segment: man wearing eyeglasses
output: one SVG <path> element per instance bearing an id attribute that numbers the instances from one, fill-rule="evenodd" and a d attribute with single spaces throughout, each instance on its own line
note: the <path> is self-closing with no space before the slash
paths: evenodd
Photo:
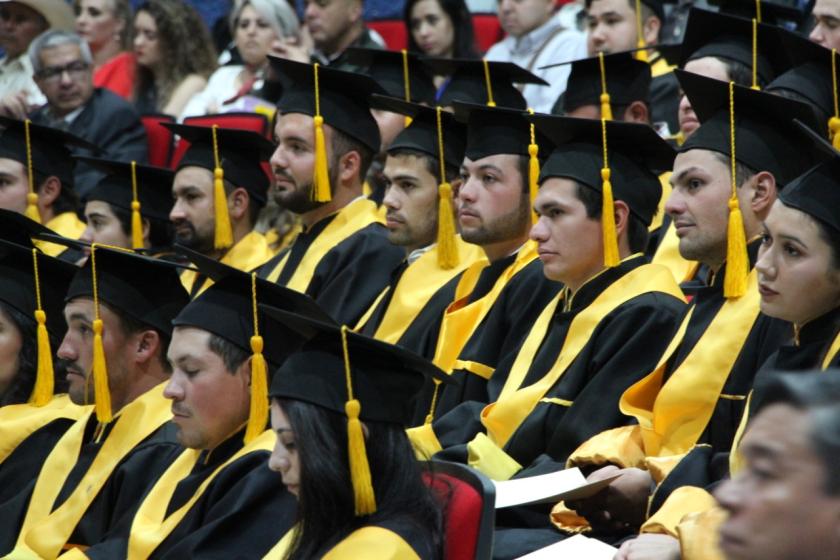
<path id="1" fill-rule="evenodd" d="M 114 160 L 147 162 L 147 143 L 145 131 L 134 108 L 119 96 L 101 88 L 94 88 L 92 80 L 92 57 L 86 42 L 73 32 L 54 30 L 37 37 L 30 45 L 28 53 L 33 67 L 35 82 L 47 100 L 46 104 L 29 115 L 34 123 L 61 129 L 80 137 L 103 149 L 103 156 Z M 96 183 L 102 174 L 81 163 L 76 167 L 75 180 L 75 190 L 81 199 Z M 77 149 L 76 155 L 88 155 Z"/>

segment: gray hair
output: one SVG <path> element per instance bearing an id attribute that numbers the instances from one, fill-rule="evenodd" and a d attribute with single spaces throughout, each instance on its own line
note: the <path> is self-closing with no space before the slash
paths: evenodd
<path id="1" fill-rule="evenodd" d="M 78 46 L 83 60 L 86 64 L 90 65 L 94 64 L 90 49 L 86 42 L 78 35 L 73 31 L 57 30 L 49 30 L 36 37 L 30 44 L 28 51 L 28 56 L 30 60 L 35 74 L 39 73 L 42 69 L 42 65 L 40 55 L 44 49 L 70 44 Z"/>
<path id="2" fill-rule="evenodd" d="M 250 5 L 275 31 L 279 38 L 297 36 L 299 29 L 299 21 L 296 13 L 287 0 L 236 0 L 234 7 L 231 11 L 229 22 L 232 35 L 235 36 L 237 23 L 241 13 L 245 6 Z"/>

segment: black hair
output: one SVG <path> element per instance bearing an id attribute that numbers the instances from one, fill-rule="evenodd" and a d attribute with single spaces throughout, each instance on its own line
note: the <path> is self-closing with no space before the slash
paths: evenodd
<path id="1" fill-rule="evenodd" d="M 824 490 L 828 495 L 840 495 L 840 370 L 829 370 L 824 372 L 778 373 L 766 382 L 759 401 L 754 408 L 755 413 L 773 404 L 785 404 L 807 413 L 811 417 L 810 442 L 816 453 L 823 461 L 826 480 Z"/>
<path id="2" fill-rule="evenodd" d="M 748 66 L 738 61 L 722 58 L 718 58 L 726 69 L 729 80 L 740 86 L 748 87 L 752 85 L 752 69 Z M 767 85 L 765 80 L 758 76 L 759 86 Z"/>
<path id="3" fill-rule="evenodd" d="M 67 212 L 78 213 L 79 207 L 78 197 L 73 189 L 73 185 L 59 179 L 61 186 L 59 194 L 52 204 L 52 210 L 55 215 Z M 35 183 L 38 187 L 36 193 L 44 183 L 51 175 L 46 174 L 33 168 L 33 178 Z"/>
<path id="4" fill-rule="evenodd" d="M 161 249 L 170 247 L 172 245 L 173 233 L 173 228 L 171 222 L 151 218 L 147 218 L 149 225 L 149 241 L 152 249 Z M 131 215 L 130 211 L 115 206 L 109 203 L 108 205 L 119 223 L 123 234 L 131 236 Z"/>
<path id="5" fill-rule="evenodd" d="M 164 371 L 171 374 L 172 368 L 167 358 L 166 353 L 170 340 L 170 336 L 148 324 L 141 321 L 125 313 L 121 309 L 108 305 L 109 308 L 117 317 L 120 328 L 125 336 L 128 336 L 142 332 L 152 330 L 157 333 L 159 340 L 158 360 Z"/>
<path id="6" fill-rule="evenodd" d="M 643 2 L 641 3 L 642 15 L 642 20 L 644 21 L 650 17 L 656 17 L 661 20 L 657 14 L 646 4 Z M 635 13 L 636 5 L 636 0 L 627 0 L 629 6 Z M 589 9 L 591 5 L 594 0 L 585 0 L 585 9 Z"/>
<path id="7" fill-rule="evenodd" d="M 454 36 L 453 41 L 453 58 L 478 58 L 479 54 L 476 48 L 473 28 L 472 17 L 464 0 L 436 0 L 444 13 L 448 16 L 452 23 Z M 407 33 L 408 51 L 423 54 L 413 37 L 411 21 L 411 13 L 414 5 L 422 0 L 407 0 L 403 13 L 403 19 Z"/>
<path id="8" fill-rule="evenodd" d="M 440 174 L 439 158 L 430 155 L 424 152 L 418 150 L 407 148 L 398 148 L 389 151 L 387 155 L 392 156 L 411 156 L 417 158 L 423 162 L 427 171 L 439 182 L 441 181 Z M 459 168 L 445 162 L 444 167 L 445 178 L 447 182 L 451 182 L 458 178 L 459 174 Z"/>
<path id="9" fill-rule="evenodd" d="M 378 511 L 371 516 L 355 517 L 354 498 L 348 461 L 347 418 L 343 415 L 315 405 L 296 400 L 278 399 L 293 432 L 300 461 L 300 486 L 298 516 L 298 531 L 287 558 L 292 559 L 318 558 L 356 529 L 385 520 L 400 519 L 412 524 L 432 542 L 436 558 L 442 558 L 442 517 L 441 508 L 423 481 L 420 467 L 403 428 L 399 425 L 377 422 L 367 422 L 366 449 Z"/>
<path id="10" fill-rule="evenodd" d="M 37 348 L 36 323 L 33 317 L 26 316 L 18 310 L 0 300 L 0 312 L 4 313 L 17 328 L 21 336 L 22 345 L 18 355 L 17 371 L 11 384 L 0 396 L 0 406 L 12 404 L 19 404 L 28 402 L 34 388 L 37 372 Z M 66 381 L 64 364 L 62 360 L 54 360 L 54 393 L 66 392 Z M 51 349 L 56 350 L 60 342 L 60 338 L 54 333 L 49 333 Z"/>
<path id="11" fill-rule="evenodd" d="M 628 216 L 628 242 L 631 253 L 643 252 L 647 246 L 649 234 L 648 227 L 644 224 L 642 220 L 631 212 Z M 586 210 L 587 217 L 591 219 L 600 219 L 602 215 L 603 195 L 597 191 L 576 183 L 576 196 L 583 204 Z"/>
<path id="12" fill-rule="evenodd" d="M 249 354 L 243 349 L 235 345 L 226 339 L 212 333 L 208 343 L 208 348 L 222 359 L 225 366 L 229 373 L 235 373 L 238 368 L 249 358 Z"/>
<path id="13" fill-rule="evenodd" d="M 375 153 L 370 149 L 359 141 L 347 134 L 337 129 L 333 128 L 333 132 L 331 142 L 332 156 L 332 160 L 329 167 L 333 168 L 335 163 L 343 156 L 352 151 L 356 151 L 360 157 L 360 164 L 359 177 L 362 181 L 366 176 L 374 157 Z"/>
<path id="14" fill-rule="evenodd" d="M 259 217 L 260 212 L 265 205 L 264 201 L 259 201 L 246 189 L 245 189 L 248 195 L 248 217 L 251 229 L 253 228 Z M 227 179 L 223 179 L 223 183 L 226 196 L 228 196 L 235 190 L 239 188 Z"/>
<path id="15" fill-rule="evenodd" d="M 840 231 L 834 227 L 831 226 L 819 218 L 809 213 L 803 212 L 809 218 L 817 225 L 819 238 L 829 245 L 831 252 L 831 268 L 835 270 L 840 270 Z M 783 199 L 779 199 L 781 203 L 787 205 Z"/>
<path id="16" fill-rule="evenodd" d="M 735 165 L 735 180 L 738 188 L 742 187 L 745 183 L 759 172 L 746 165 L 736 160 Z M 722 153 L 713 151 L 713 154 L 717 160 L 726 165 L 728 171 L 730 170 L 731 162 L 729 156 Z"/>

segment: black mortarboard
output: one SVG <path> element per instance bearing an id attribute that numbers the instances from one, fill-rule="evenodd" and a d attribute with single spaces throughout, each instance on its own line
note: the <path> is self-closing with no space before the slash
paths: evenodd
<path id="1" fill-rule="evenodd" d="M 350 47 L 344 53 L 348 61 L 364 68 L 364 73 L 368 75 L 382 87 L 389 96 L 395 97 L 408 101 L 419 103 L 434 104 L 435 100 L 436 90 L 431 77 L 417 55 L 404 50 L 400 51 L 393 51 L 355 47 Z M 406 85 L 406 75 L 409 79 Z"/>
<path id="2" fill-rule="evenodd" d="M 600 105 L 602 101 L 602 94 L 606 93 L 610 96 L 608 103 L 618 106 L 626 106 L 635 101 L 642 101 L 648 103 L 650 94 L 651 74 L 650 65 L 635 58 L 632 52 L 620 52 L 611 54 L 605 54 L 569 62 L 571 68 L 566 90 L 563 96 L 563 110 L 567 113 L 585 105 Z"/>
<path id="3" fill-rule="evenodd" d="M 816 129 L 823 123 L 817 123 L 813 111 L 806 104 L 794 100 L 736 85 L 734 89 L 735 157 L 737 161 L 754 170 L 771 172 L 780 185 L 784 185 L 816 163 L 813 154 L 801 149 L 800 142 L 794 130 L 793 118 L 799 119 Z M 681 147 L 680 151 L 703 149 L 714 151 L 729 157 L 731 153 L 730 138 L 729 83 L 678 70 L 674 71 L 699 120 L 702 124 Z"/>
<path id="4" fill-rule="evenodd" d="M 648 125 L 616 121 L 606 121 L 606 131 L 611 184 L 614 199 L 626 202 L 632 213 L 649 226 L 657 209 L 661 196 L 661 186 L 657 174 L 671 169 L 675 153 L 672 147 Z M 603 188 L 602 171 L 604 164 L 603 131 L 601 120 L 541 115 L 533 115 L 532 119 L 536 126 L 553 143 L 553 149 L 541 168 L 540 181 L 553 177 L 560 177 L 573 180 L 600 193 Z"/>
<path id="5" fill-rule="evenodd" d="M 460 102 L 453 104 L 456 119 L 467 124 L 467 138 L 465 156 L 474 161 L 493 155 L 506 154 L 529 156 L 529 146 L 531 142 L 530 123 L 526 117 L 526 112 L 514 109 L 487 106 Z M 537 142 L 541 144 L 538 137 Z"/>
<path id="6" fill-rule="evenodd" d="M 440 106 L 451 106 L 455 101 L 525 110 L 528 104 L 514 83 L 548 85 L 546 81 L 514 63 L 474 59 L 424 58 L 424 62 L 429 66 L 432 73 L 449 77 L 437 102 Z"/>
<path id="7" fill-rule="evenodd" d="M 52 235 L 57 236 L 58 234 L 52 230 L 33 220 L 20 213 L 5 209 L 0 209 L 0 239 L 14 243 L 18 245 L 31 248 L 33 245 L 32 237 L 40 235 Z"/>
<path id="8" fill-rule="evenodd" d="M 712 57 L 739 63 L 749 69 L 753 69 L 753 20 L 731 16 L 693 7 L 690 11 L 683 40 L 679 66 L 683 67 L 688 61 L 706 57 Z M 782 44 L 779 29 L 767 24 L 757 24 L 756 29 L 756 77 L 759 85 L 767 83 L 790 66 L 791 61 Z"/>
<path id="9" fill-rule="evenodd" d="M 773 25 L 779 25 L 786 21 L 800 24 L 810 13 L 813 3 L 807 3 L 802 7 L 797 6 L 795 2 L 803 3 L 798 0 L 762 0 L 757 4 L 755 0 L 708 0 L 709 4 L 718 6 L 720 12 L 746 18 L 756 18 L 765 23 Z"/>
<path id="10" fill-rule="evenodd" d="M 376 122 L 370 112 L 368 101 L 369 95 L 373 93 L 386 94 L 385 90 L 369 76 L 337 70 L 319 65 L 317 69 L 318 79 L 317 99 L 321 116 L 324 123 L 357 140 L 374 152 L 378 152 L 381 140 Z M 284 81 L 284 92 L 278 103 L 280 114 L 299 113 L 316 117 L 315 65 L 296 62 L 269 56 L 272 67 L 277 75 Z"/>
<path id="11" fill-rule="evenodd" d="M 162 168 L 130 162 L 126 162 L 81 156 L 75 158 L 107 173 L 85 197 L 84 201 L 102 201 L 122 210 L 132 213 L 132 226 L 131 230 L 133 249 L 143 249 L 142 232 L 142 217 L 167 223 L 172 205 L 172 184 L 174 172 L 167 168 Z M 136 221 L 133 205 L 138 202 Z"/>

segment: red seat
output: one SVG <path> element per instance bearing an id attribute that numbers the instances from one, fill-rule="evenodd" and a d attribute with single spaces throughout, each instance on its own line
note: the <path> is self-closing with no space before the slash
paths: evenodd
<path id="1" fill-rule="evenodd" d="M 444 506 L 445 532 L 444 560 L 463 560 L 470 559 L 483 560 L 491 558 L 495 517 L 495 488 L 492 482 L 480 472 L 465 465 L 443 461 L 432 461 L 425 463 L 424 479 Z"/>
<path id="2" fill-rule="evenodd" d="M 392 50 L 400 50 L 407 47 L 407 31 L 403 22 L 401 19 L 388 19 L 371 21 L 366 23 L 369 28 L 375 31 L 381 36 L 385 43 L 387 49 Z"/>
<path id="3" fill-rule="evenodd" d="M 472 18 L 476 45 L 480 52 L 484 53 L 494 44 L 504 38 L 504 33 L 496 14 L 489 13 L 485 14 L 473 14 Z"/>
<path id="4" fill-rule="evenodd" d="M 182 122 L 186 125 L 210 127 L 215 124 L 222 128 L 249 130 L 269 138 L 269 120 L 265 115 L 257 113 L 237 112 L 188 117 Z M 181 139 L 177 142 L 170 163 L 170 167 L 175 169 L 189 146 L 188 142 Z"/>
<path id="5" fill-rule="evenodd" d="M 160 124 L 164 122 L 171 123 L 175 122 L 175 118 L 169 115 L 161 114 L 145 114 L 140 117 L 146 132 L 148 149 L 148 160 L 151 165 L 162 167 L 167 167 L 170 161 L 173 145 L 173 133 L 168 129 Z"/>

